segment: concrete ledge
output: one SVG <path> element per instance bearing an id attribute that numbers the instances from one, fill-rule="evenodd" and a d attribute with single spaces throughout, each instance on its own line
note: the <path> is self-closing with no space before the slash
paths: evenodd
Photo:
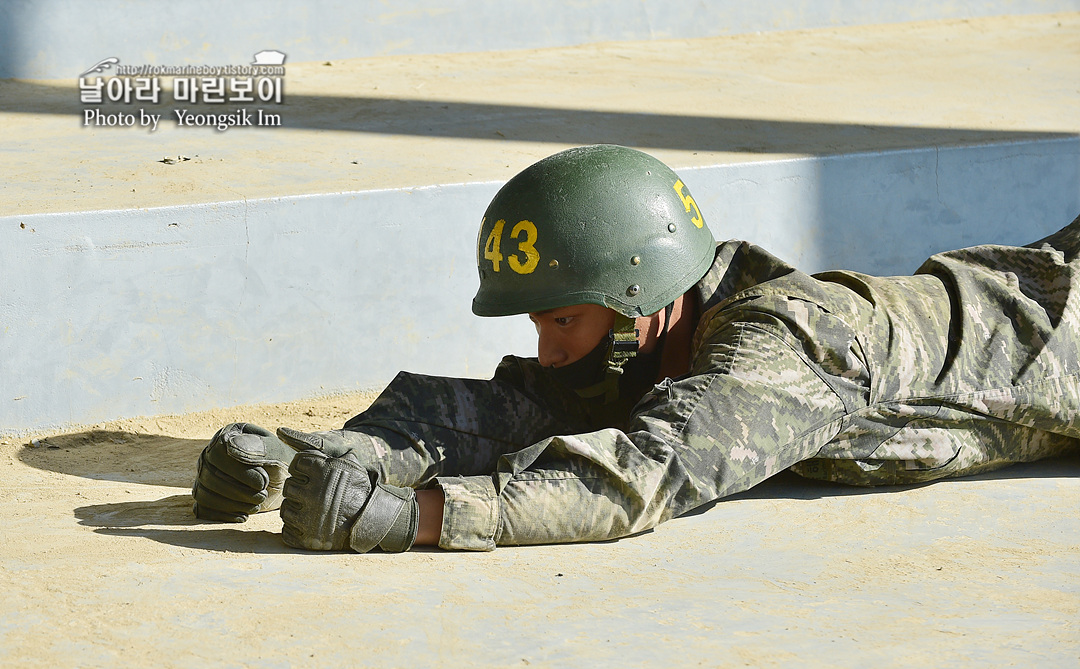
<path id="1" fill-rule="evenodd" d="M 781 159 L 1074 137 L 1080 134 L 1080 92 L 1068 84 L 1080 69 L 1080 13 L 745 35 L 707 39 L 612 43 L 560 49 L 362 59 L 288 64 L 282 104 L 221 105 L 175 101 L 168 76 L 160 103 L 82 104 L 75 77 L 57 81 L 0 81 L 0 145 L 6 178 L 0 182 L 0 216 L 152 207 L 505 180 L 522 167 L 562 148 L 589 143 L 617 143 L 648 150 L 676 169 Z M 264 109 L 281 115 L 282 127 L 241 127 L 222 132 L 209 127 L 177 126 L 175 112 L 217 114 Z M 86 110 L 163 117 L 157 129 L 83 126 Z M 191 159 L 166 165 L 161 160 L 180 155 Z"/>

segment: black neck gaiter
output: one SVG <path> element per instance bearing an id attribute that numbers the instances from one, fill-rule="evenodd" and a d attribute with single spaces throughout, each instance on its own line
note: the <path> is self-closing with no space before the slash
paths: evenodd
<path id="1" fill-rule="evenodd" d="M 560 384 L 575 391 L 580 391 L 602 382 L 607 372 L 607 360 L 612 338 L 610 333 L 593 349 L 579 360 L 561 367 L 552 367 L 546 368 Z M 654 351 L 648 354 L 638 352 L 636 356 L 623 363 L 623 372 L 619 378 L 619 398 L 631 398 L 635 402 L 654 384 L 660 365 L 662 345 L 658 345 Z"/>
<path id="2" fill-rule="evenodd" d="M 587 388 L 602 381 L 606 372 L 607 355 L 611 341 L 611 334 L 605 337 L 588 353 L 577 361 L 561 367 L 550 367 L 546 368 L 554 377 L 562 385 L 576 391 Z"/>

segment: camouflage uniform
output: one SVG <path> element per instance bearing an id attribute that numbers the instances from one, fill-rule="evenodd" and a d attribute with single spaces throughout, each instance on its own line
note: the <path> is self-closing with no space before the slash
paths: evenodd
<path id="1" fill-rule="evenodd" d="M 694 288 L 702 311 L 692 343 L 692 369 L 685 377 L 659 382 L 626 416 L 607 416 L 556 383 L 534 359 L 505 358 L 490 381 L 438 378 L 401 373 L 371 407 L 344 426 L 367 436 L 359 453 L 392 484 L 421 487 L 436 481 L 445 494 L 442 548 L 492 550 L 496 545 L 601 540 L 639 532 L 717 498 L 743 491 L 787 467 L 807 477 L 865 485 L 907 483 L 973 473 L 1062 453 L 1080 444 L 1080 359 L 1080 217 L 1063 231 L 1028 247 L 981 246 L 932 256 L 913 277 L 877 278 L 843 270 L 807 276 L 753 245 L 733 240 L 717 245 L 714 265 Z"/>

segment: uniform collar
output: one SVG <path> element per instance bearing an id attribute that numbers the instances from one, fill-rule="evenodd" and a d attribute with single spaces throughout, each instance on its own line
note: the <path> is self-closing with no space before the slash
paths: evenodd
<path id="1" fill-rule="evenodd" d="M 697 291 L 702 316 L 737 293 L 768 281 L 797 271 L 795 268 L 769 253 L 762 248 L 741 240 L 729 240 L 717 244 L 713 263 L 703 277 L 694 287 Z"/>

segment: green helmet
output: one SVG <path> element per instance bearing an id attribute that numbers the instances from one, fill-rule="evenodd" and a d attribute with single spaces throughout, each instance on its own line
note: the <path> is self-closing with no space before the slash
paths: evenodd
<path id="1" fill-rule="evenodd" d="M 476 241 L 480 286 L 471 307 L 478 316 L 512 315 L 586 303 L 603 305 L 630 319 L 658 312 L 695 284 L 706 272 L 714 259 L 715 242 L 689 190 L 671 169 L 648 154 L 622 146 L 600 145 L 568 149 L 535 163 L 508 181 L 488 206 Z"/>

